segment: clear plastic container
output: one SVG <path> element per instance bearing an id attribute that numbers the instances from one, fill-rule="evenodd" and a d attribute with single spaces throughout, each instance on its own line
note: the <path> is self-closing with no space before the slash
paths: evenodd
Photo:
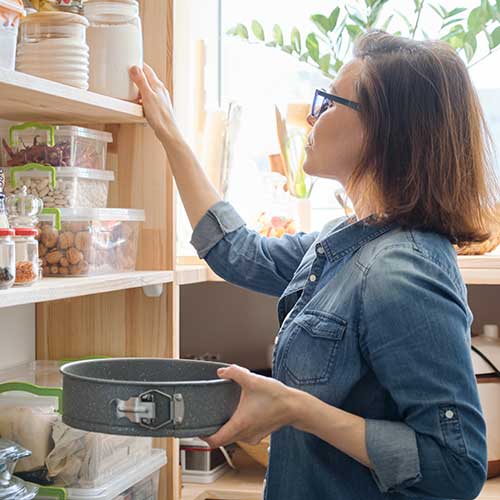
<path id="1" fill-rule="evenodd" d="M 27 16 L 20 22 L 20 36 L 17 53 L 16 64 L 16 70 L 86 90 L 88 89 L 89 66 L 89 51 L 86 41 L 86 30 L 89 22 L 81 15 L 66 12 L 41 12 Z"/>
<path id="2" fill-rule="evenodd" d="M 34 228 L 15 228 L 15 235 L 14 239 L 15 247 L 16 269 L 15 285 L 20 286 L 30 286 L 38 280 L 40 273 L 38 249 L 38 242 L 36 238 L 38 235 L 38 230 Z"/>
<path id="3" fill-rule="evenodd" d="M 86 276 L 131 271 L 135 271 L 140 225 L 145 219 L 143 210 L 113 209 L 55 209 L 53 214 L 41 214 L 39 228 L 41 232 L 39 243 L 39 252 L 42 259 L 44 276 Z M 56 222 L 60 217 L 60 223 Z"/>
<path id="4" fill-rule="evenodd" d="M 67 488 L 67 500 L 158 500 L 160 470 L 167 462 L 165 450 L 154 449 L 149 457 L 143 459 L 139 464 L 132 468 L 127 469 L 121 473 L 116 475 L 103 485 L 97 488 Z M 42 487 L 37 497 L 38 500 L 53 500 L 52 496 L 45 495 Z"/>
<path id="5" fill-rule="evenodd" d="M 9 288 L 14 284 L 15 278 L 15 246 L 12 238 L 15 234 L 13 230 L 5 228 L 0 228 L 0 290 Z"/>
<path id="6" fill-rule="evenodd" d="M 14 125 L 8 129 L 1 129 L 0 134 L 2 139 L 1 156 L 1 166 L 8 167 L 20 166 L 30 163 L 38 163 L 58 167 L 73 167 L 104 170 L 106 166 L 107 145 L 113 141 L 112 133 L 75 126 L 47 125 L 34 122 L 29 122 L 18 125 Z"/>
<path id="7" fill-rule="evenodd" d="M 139 14 L 139 7 L 136 0 L 86 0 L 84 8 L 85 15 L 90 23 L 87 33 L 87 42 L 90 48 L 90 90 L 105 95 L 127 100 L 134 100 L 138 94 L 137 88 L 132 82 L 129 75 L 129 70 L 132 65 L 143 66 L 143 46 L 141 20 Z"/>
<path id="8" fill-rule="evenodd" d="M 22 167 L 15 167 L 6 169 L 8 178 L 4 191 L 9 195 L 22 193 L 23 187 L 27 186 L 27 193 L 41 199 L 45 208 L 106 208 L 108 199 L 109 183 L 114 181 L 114 172 L 106 171 L 68 167 L 52 167 L 36 164 L 29 164 Z"/>
<path id="9" fill-rule="evenodd" d="M 11 70 L 15 70 L 16 51 L 18 31 L 19 22 L 25 13 L 22 0 L 0 0 L 0 67 Z"/>

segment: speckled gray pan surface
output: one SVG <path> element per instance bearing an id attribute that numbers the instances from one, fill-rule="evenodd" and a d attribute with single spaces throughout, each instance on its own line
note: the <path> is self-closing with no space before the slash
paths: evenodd
<path id="1" fill-rule="evenodd" d="M 88 360 L 66 364 L 61 369 L 63 376 L 63 420 L 68 426 L 87 431 L 138 436 L 167 437 L 194 437 L 211 435 L 230 419 L 238 404 L 241 390 L 235 382 L 218 379 L 217 369 L 228 365 L 219 363 L 185 360 L 173 360 L 146 358 L 116 358 L 114 359 Z"/>

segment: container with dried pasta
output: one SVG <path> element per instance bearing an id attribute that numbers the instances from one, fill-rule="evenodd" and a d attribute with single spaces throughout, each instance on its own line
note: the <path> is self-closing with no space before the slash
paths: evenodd
<path id="1" fill-rule="evenodd" d="M 145 219 L 143 210 L 118 209 L 45 209 L 40 218 L 39 252 L 42 262 L 43 276 L 86 276 L 131 271 L 135 271 L 140 225 Z"/>

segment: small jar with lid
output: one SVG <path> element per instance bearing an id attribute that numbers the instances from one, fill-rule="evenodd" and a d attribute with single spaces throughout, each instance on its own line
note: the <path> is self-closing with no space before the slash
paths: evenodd
<path id="1" fill-rule="evenodd" d="M 17 51 L 16 70 L 75 87 L 86 90 L 88 89 L 89 70 L 89 50 L 86 40 L 86 30 L 88 26 L 88 22 L 84 16 L 67 12 L 40 12 L 28 16 L 21 21 L 20 28 L 20 38 Z"/>
<path id="2" fill-rule="evenodd" d="M 15 245 L 13 239 L 15 233 L 12 229 L 4 228 L 0 228 L 0 289 L 5 289 L 9 288 L 14 284 L 16 264 L 15 259 Z"/>
<path id="3" fill-rule="evenodd" d="M 129 69 L 135 65 L 142 67 L 143 63 L 143 45 L 141 21 L 139 13 L 139 6 L 137 0 L 87 0 L 84 5 L 84 13 L 90 24 L 87 33 L 87 42 L 90 49 L 90 80 L 89 89 L 94 92 L 126 100 L 135 100 L 138 94 L 138 90 L 131 80 L 129 74 Z"/>
<path id="4" fill-rule="evenodd" d="M 34 228 L 16 228 L 14 241 L 15 245 L 15 286 L 30 286 L 38 280 L 40 275 L 40 268 L 38 248 L 38 242 L 36 238 L 38 235 L 38 230 Z"/>

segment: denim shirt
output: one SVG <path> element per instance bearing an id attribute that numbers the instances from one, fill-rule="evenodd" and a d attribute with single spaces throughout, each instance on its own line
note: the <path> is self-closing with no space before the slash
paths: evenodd
<path id="1" fill-rule="evenodd" d="M 435 233 L 401 229 L 396 224 L 378 223 L 371 218 L 353 223 L 344 218 L 329 223 L 321 233 L 301 234 L 280 239 L 263 237 L 245 227 L 244 222 L 229 204 L 220 201 L 207 212 L 195 229 L 191 242 L 214 271 L 229 282 L 256 291 L 280 297 L 278 312 L 281 327 L 276 340 L 272 375 L 287 385 L 307 392 L 333 406 L 366 419 L 366 447 L 373 468 L 366 467 L 316 436 L 288 426 L 273 433 L 265 494 L 266 500 L 383 500 L 473 499 L 478 495 L 485 481 L 487 464 L 486 433 L 470 353 L 470 327 L 472 319 L 454 249 L 447 239 Z"/>

